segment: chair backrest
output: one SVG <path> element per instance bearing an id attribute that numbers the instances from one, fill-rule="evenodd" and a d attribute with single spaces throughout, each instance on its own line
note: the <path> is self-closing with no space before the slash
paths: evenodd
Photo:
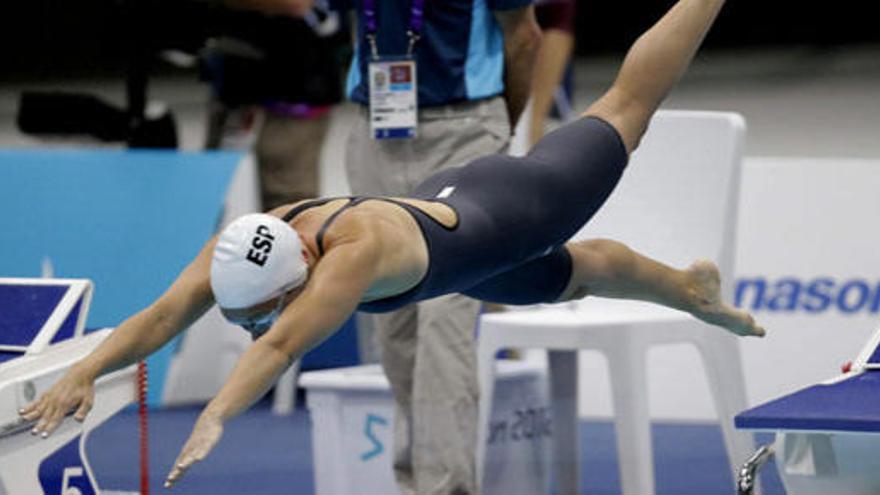
<path id="1" fill-rule="evenodd" d="M 684 267 L 700 257 L 716 260 L 726 281 L 723 291 L 729 297 L 732 286 L 736 217 L 742 156 L 745 133 L 745 122 L 739 114 L 697 111 L 660 111 L 655 116 L 637 151 L 633 155 L 622 180 L 608 201 L 591 221 L 577 234 L 576 238 L 609 238 L 623 242 L 639 252 L 676 267 Z"/>

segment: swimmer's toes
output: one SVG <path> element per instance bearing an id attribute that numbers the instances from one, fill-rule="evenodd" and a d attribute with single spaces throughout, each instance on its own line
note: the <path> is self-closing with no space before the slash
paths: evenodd
<path id="1" fill-rule="evenodd" d="M 739 335 L 746 336 L 764 336 L 766 332 L 763 328 L 758 325 L 752 315 L 744 311 L 734 309 L 728 307 L 727 310 L 730 316 L 730 325 L 725 327 Z"/>

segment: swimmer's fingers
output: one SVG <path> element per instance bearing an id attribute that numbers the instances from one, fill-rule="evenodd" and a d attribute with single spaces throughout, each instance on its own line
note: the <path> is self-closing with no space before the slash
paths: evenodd
<path id="1" fill-rule="evenodd" d="M 184 447 L 176 460 L 172 469 L 166 479 L 164 486 L 166 488 L 172 487 L 186 472 L 192 465 L 204 458 L 207 452 L 205 452 L 199 456 L 195 449 L 188 442 Z"/>
<path id="2" fill-rule="evenodd" d="M 21 417 L 28 421 L 34 421 L 41 418 L 47 403 L 44 396 L 39 398 L 19 410 L 19 413 Z"/>
<path id="3" fill-rule="evenodd" d="M 64 377 L 44 394 L 38 401 L 27 406 L 20 411 L 23 418 L 29 421 L 38 421 L 31 432 L 46 437 L 58 427 L 66 416 L 72 413 L 79 422 L 83 421 L 90 410 L 94 401 L 94 388 L 93 383 L 90 379 L 69 375 Z"/>
<path id="4" fill-rule="evenodd" d="M 167 488 L 171 488 L 183 475 L 188 468 L 189 464 L 184 464 L 182 460 L 176 461 L 174 466 L 167 477 L 163 487 Z"/>
<path id="5" fill-rule="evenodd" d="M 43 415 L 32 429 L 31 432 L 34 435 L 39 435 L 46 438 L 60 420 L 56 419 L 58 415 L 58 407 L 54 404 L 50 404 L 44 411 Z"/>
<path id="6" fill-rule="evenodd" d="M 57 399 L 47 394 L 41 401 L 41 405 L 34 411 L 30 414 L 25 416 L 25 419 L 37 421 L 35 425 L 31 430 L 32 435 L 40 435 L 46 437 L 51 433 L 63 417 L 62 409 L 59 406 Z"/>
<path id="7" fill-rule="evenodd" d="M 164 484 L 165 488 L 169 488 L 175 484 L 188 470 L 192 465 L 204 458 L 206 454 L 199 456 L 197 454 L 189 445 L 186 445 L 178 457 Z"/>
<path id="8" fill-rule="evenodd" d="M 182 449 L 172 469 L 166 479 L 164 487 L 169 488 L 177 482 L 193 464 L 204 459 L 210 452 L 222 436 L 223 427 L 222 422 L 215 418 L 203 414 L 198 420 L 190 437 Z"/>
<path id="9" fill-rule="evenodd" d="M 76 421 L 83 422 L 88 414 L 91 410 L 94 402 L 94 390 L 91 390 L 89 394 L 85 397 L 83 399 L 79 406 L 74 414 L 74 418 Z"/>
<path id="10" fill-rule="evenodd" d="M 73 407 L 67 403 L 61 402 L 50 407 L 50 408 L 37 424 L 32 431 L 33 434 L 39 434 L 41 437 L 46 438 L 56 430 L 66 416 L 71 412 Z"/>

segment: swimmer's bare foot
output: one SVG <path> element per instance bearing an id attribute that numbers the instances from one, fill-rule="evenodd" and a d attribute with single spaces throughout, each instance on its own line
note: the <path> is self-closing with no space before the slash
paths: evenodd
<path id="1" fill-rule="evenodd" d="M 757 325 L 753 317 L 748 313 L 729 306 L 721 301 L 720 292 L 720 274 L 716 265 L 708 260 L 699 260 L 692 264 L 686 271 L 691 280 L 693 295 L 695 299 L 694 309 L 690 312 L 697 318 L 705 322 L 722 327 L 738 335 L 763 337 L 766 333 L 763 327 Z"/>

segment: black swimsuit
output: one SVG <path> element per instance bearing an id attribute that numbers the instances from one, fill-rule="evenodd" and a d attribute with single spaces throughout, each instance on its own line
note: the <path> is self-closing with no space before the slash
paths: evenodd
<path id="1" fill-rule="evenodd" d="M 443 203 L 451 207 L 457 215 L 457 226 L 449 228 L 415 206 L 388 198 L 376 197 L 353 197 L 326 220 L 316 236 L 319 251 L 323 254 L 322 238 L 333 220 L 345 210 L 371 198 L 396 204 L 411 214 L 421 229 L 428 248 L 429 262 L 426 274 L 416 286 L 400 294 L 360 304 L 358 310 L 369 312 L 387 312 L 411 303 L 450 293 L 459 292 L 477 299 L 506 304 L 531 304 L 555 301 L 560 297 L 571 276 L 571 258 L 564 245 L 597 211 L 617 184 L 627 163 L 627 152 L 615 129 L 598 118 L 584 118 L 566 125 L 544 137 L 526 157 L 518 158 L 502 155 L 484 156 L 464 166 L 444 170 L 430 177 L 418 186 L 410 198 Z M 290 210 L 283 218 L 288 222 L 304 210 L 339 198 L 328 198 L 306 202 Z"/>

